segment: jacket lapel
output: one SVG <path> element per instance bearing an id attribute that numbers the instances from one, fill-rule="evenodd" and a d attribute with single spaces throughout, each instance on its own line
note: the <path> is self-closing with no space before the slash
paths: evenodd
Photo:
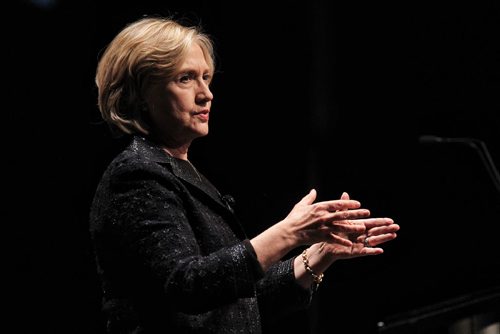
<path id="1" fill-rule="evenodd" d="M 189 186 L 196 189 L 196 191 L 222 209 L 229 212 L 234 215 L 234 210 L 231 205 L 233 204 L 228 200 L 226 196 L 222 196 L 218 191 L 215 193 L 209 191 L 202 186 L 195 177 L 181 169 L 175 159 L 164 152 L 159 146 L 147 139 L 141 136 L 134 136 L 131 145 L 132 149 L 140 151 L 142 155 L 148 159 L 168 166 L 174 175 L 180 179 L 185 183 L 189 184 Z M 204 182 L 210 182 L 201 174 L 199 175 L 206 180 Z"/>

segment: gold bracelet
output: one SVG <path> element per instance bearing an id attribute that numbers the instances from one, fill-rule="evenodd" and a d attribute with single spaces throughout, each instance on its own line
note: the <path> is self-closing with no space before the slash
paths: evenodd
<path id="1" fill-rule="evenodd" d="M 321 282 L 322 282 L 324 275 L 323 273 L 317 274 L 313 271 L 309 264 L 308 258 L 307 255 L 307 249 L 303 249 L 305 250 L 302 253 L 302 260 L 306 271 L 312 276 L 314 284 L 313 289 L 316 290 Z"/>

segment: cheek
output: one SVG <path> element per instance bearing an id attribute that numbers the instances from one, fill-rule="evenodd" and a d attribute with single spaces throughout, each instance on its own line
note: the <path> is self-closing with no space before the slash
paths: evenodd
<path id="1" fill-rule="evenodd" d="M 182 122 L 187 120 L 190 116 L 193 106 L 193 98 L 191 92 L 187 90 L 186 91 L 171 89 L 167 89 L 156 96 L 154 116 L 157 122 L 159 121 L 161 125 L 165 122 L 180 121 Z"/>
<path id="2" fill-rule="evenodd" d="M 167 99 L 158 99 L 150 106 L 149 111 L 150 119 L 156 126 L 163 127 L 167 124 L 171 123 L 176 117 L 175 105 L 171 104 L 173 103 Z"/>
<path id="3" fill-rule="evenodd" d="M 174 111 L 178 113 L 189 113 L 192 111 L 193 105 L 193 100 L 190 93 L 188 92 L 184 92 L 181 94 L 176 94 L 172 96 L 171 97 L 171 106 Z"/>

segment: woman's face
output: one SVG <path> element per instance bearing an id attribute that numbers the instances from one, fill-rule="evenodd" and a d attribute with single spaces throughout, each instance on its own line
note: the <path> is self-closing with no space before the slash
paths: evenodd
<path id="1" fill-rule="evenodd" d="M 210 108 L 213 97 L 209 87 L 212 77 L 212 73 L 206 61 L 201 47 L 197 44 L 193 44 L 186 57 L 180 64 L 179 70 L 173 79 L 163 84 L 154 84 L 147 93 L 146 99 L 148 104 L 151 118 L 154 124 L 153 133 L 157 136 L 169 147 L 177 147 L 190 144 L 193 139 L 207 135 Z"/>

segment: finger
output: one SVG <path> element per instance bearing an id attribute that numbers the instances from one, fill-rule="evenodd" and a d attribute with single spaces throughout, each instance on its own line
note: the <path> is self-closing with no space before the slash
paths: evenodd
<path id="1" fill-rule="evenodd" d="M 330 233 L 331 239 L 330 243 L 331 242 L 346 246 L 347 247 L 352 247 L 352 241 L 349 240 L 339 236 L 338 235 L 334 233 Z"/>
<path id="2" fill-rule="evenodd" d="M 378 255 L 383 253 L 385 251 L 381 248 L 375 247 L 365 247 L 361 250 L 361 254 L 364 255 Z"/>
<path id="3" fill-rule="evenodd" d="M 349 200 L 350 198 L 347 192 L 343 192 L 340 198 L 342 200 Z M 346 210 L 345 208 L 344 210 Z"/>
<path id="4" fill-rule="evenodd" d="M 374 236 L 370 236 L 365 238 L 361 238 L 364 240 L 361 240 L 358 236 L 358 242 L 362 242 L 366 247 L 373 247 L 389 241 L 393 240 L 397 237 L 397 233 L 387 233 L 385 234 L 378 235 Z"/>
<path id="5" fill-rule="evenodd" d="M 385 237 L 383 238 L 375 237 L 371 236 L 369 237 L 365 235 L 361 235 L 356 238 L 356 242 L 361 244 L 364 246 L 361 250 L 362 253 L 366 255 L 372 255 L 381 254 L 383 251 L 383 249 L 379 247 L 375 247 L 379 244 L 380 244 L 380 240 L 385 239 Z"/>
<path id="6" fill-rule="evenodd" d="M 398 224 L 391 224 L 386 226 L 374 227 L 369 229 L 368 228 L 366 233 L 368 236 L 372 236 L 379 235 L 389 233 L 393 233 L 397 232 L 400 228 Z"/>
<path id="7" fill-rule="evenodd" d="M 374 237 L 376 238 L 376 245 L 390 241 L 395 239 L 396 237 L 397 239 L 397 234 L 395 233 L 387 233 L 389 234 L 385 234 L 378 236 Z"/>
<path id="8" fill-rule="evenodd" d="M 359 201 L 347 199 L 348 200 L 341 199 L 339 200 L 335 200 L 319 202 L 316 204 L 318 205 L 323 209 L 331 212 L 339 210 L 339 211 L 344 210 L 352 209 L 356 209 L 360 208 L 361 204 Z"/>
<path id="9" fill-rule="evenodd" d="M 364 247 L 358 249 L 353 252 L 347 252 L 341 253 L 337 252 L 337 256 L 341 258 L 346 259 L 354 258 L 366 256 L 377 255 L 381 254 L 385 251 L 381 248 L 377 247 Z"/>
<path id="10" fill-rule="evenodd" d="M 387 226 L 395 223 L 394 222 L 391 218 L 367 218 L 369 219 L 364 219 L 360 220 L 360 222 L 362 221 L 365 225 L 368 230 L 373 228 L 376 227 L 383 226 Z"/>
<path id="11" fill-rule="evenodd" d="M 344 221 L 334 221 L 329 227 L 330 230 L 334 233 L 359 234 L 364 234 L 366 230 L 365 226 L 366 225 L 347 220 L 342 220 Z"/>
<path id="12" fill-rule="evenodd" d="M 335 220 L 340 220 L 359 219 L 369 217 L 370 213 L 370 211 L 366 209 L 354 209 L 352 210 L 345 210 L 339 211 L 332 213 L 329 217 L 330 219 Z"/>

